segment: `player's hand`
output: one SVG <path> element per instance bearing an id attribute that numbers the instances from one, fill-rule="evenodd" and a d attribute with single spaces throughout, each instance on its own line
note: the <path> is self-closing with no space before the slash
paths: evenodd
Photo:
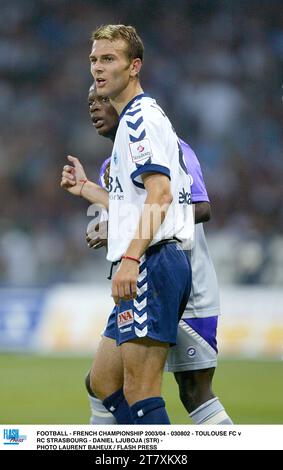
<path id="1" fill-rule="evenodd" d="M 115 274 L 112 281 L 112 296 L 116 305 L 118 305 L 121 300 L 128 300 L 136 298 L 137 292 L 137 281 L 139 274 L 139 264 L 132 260 L 123 259 L 118 270 Z"/>
<path id="2" fill-rule="evenodd" d="M 62 172 L 61 183 L 60 182 L 61 187 L 65 189 L 72 194 L 78 196 L 80 195 L 83 183 L 87 178 L 86 174 L 83 167 L 78 158 L 69 155 L 67 158 L 73 165 L 65 165 Z"/>
<path id="3" fill-rule="evenodd" d="M 107 247 L 107 237 L 108 223 L 107 221 L 103 221 L 97 224 L 96 224 L 94 228 L 93 229 L 91 225 L 89 225 L 86 235 L 86 240 L 90 248 L 98 249 L 104 246 Z"/>

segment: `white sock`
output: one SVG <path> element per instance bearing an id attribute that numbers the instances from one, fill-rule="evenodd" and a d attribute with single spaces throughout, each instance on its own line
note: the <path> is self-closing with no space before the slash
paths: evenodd
<path id="1" fill-rule="evenodd" d="M 228 425 L 234 424 L 230 418 L 227 414 L 224 408 L 217 397 L 214 398 L 209 400 L 200 406 L 192 412 L 189 415 L 195 424 L 205 424 L 209 425 L 226 424 L 230 424 Z"/>
<path id="2" fill-rule="evenodd" d="M 88 396 L 90 404 L 91 411 L 90 424 L 117 424 L 115 417 L 104 407 L 101 400 L 88 394 Z"/>

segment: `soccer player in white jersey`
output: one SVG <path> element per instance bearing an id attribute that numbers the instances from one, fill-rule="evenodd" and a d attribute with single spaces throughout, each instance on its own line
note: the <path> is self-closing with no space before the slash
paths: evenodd
<path id="1" fill-rule="evenodd" d="M 107 259 L 120 265 L 112 280 L 112 295 L 116 305 L 112 314 L 115 320 L 116 342 L 121 349 L 123 375 L 117 378 L 112 390 L 104 397 L 100 392 L 102 372 L 105 377 L 105 357 L 100 365 L 96 362 L 91 372 L 91 388 L 103 401 L 104 406 L 113 413 L 118 422 L 124 417 L 127 406 L 135 424 L 170 424 L 161 393 L 162 376 L 169 346 L 176 344 L 178 322 L 187 304 L 191 281 L 191 272 L 189 260 L 177 240 L 193 242 L 194 222 L 188 183 L 189 179 L 176 135 L 168 118 L 153 99 L 144 94 L 139 79 L 143 56 L 143 44 L 133 27 L 121 25 L 107 25 L 99 28 L 92 34 L 93 43 L 90 56 L 91 70 L 99 96 L 107 97 L 119 115 L 119 123 L 112 152 L 110 170 L 109 197 L 108 246 Z"/>
<path id="2" fill-rule="evenodd" d="M 186 143 L 180 140 L 191 182 L 192 201 L 195 208 L 195 220 L 196 226 L 195 242 L 191 252 L 192 282 L 192 292 L 187 306 L 178 327 L 177 345 L 170 349 L 167 361 L 167 370 L 174 372 L 179 388 L 180 398 L 195 423 L 202 424 L 233 424 L 218 399 L 212 392 L 212 379 L 217 361 L 216 332 L 219 309 L 219 299 L 217 282 L 213 265 L 206 242 L 202 223 L 210 219 L 210 205 L 201 170 L 199 163 L 194 153 Z M 93 84 L 89 91 L 88 102 L 91 119 L 99 135 L 109 138 L 114 140 L 119 121 L 117 114 L 107 98 L 98 97 Z M 78 179 L 87 179 L 78 159 L 72 158 L 74 166 L 66 165 L 63 170 L 62 179 L 62 186 L 72 193 L 77 195 L 82 191 Z M 105 408 L 102 403 L 93 393 L 90 387 L 90 378 L 89 373 L 86 378 L 86 386 L 88 391 L 92 414 L 90 423 L 95 424 L 113 424 L 117 421 Z M 105 235 L 96 229 L 86 237 L 90 247 L 100 247 L 106 245 Z M 100 172 L 99 182 L 101 186 L 107 187 L 109 183 L 109 175 L 110 157 L 103 162 Z M 115 356 L 121 352 L 116 348 Z M 75 181 L 71 179 L 75 175 Z M 95 198 L 89 201 L 95 202 Z"/>

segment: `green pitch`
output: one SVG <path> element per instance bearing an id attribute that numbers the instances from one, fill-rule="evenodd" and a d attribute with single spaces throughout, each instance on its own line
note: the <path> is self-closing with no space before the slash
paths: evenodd
<path id="1" fill-rule="evenodd" d="M 55 357 L 4 355 L 0 355 L 0 424 L 88 424 L 89 413 L 88 402 L 84 385 L 84 376 L 91 363 L 91 358 L 71 357 Z M 214 390 L 219 397 L 236 424 L 283 424 L 283 362 L 236 361 L 225 360 L 220 362 L 215 375 Z M 190 422 L 185 411 L 179 401 L 177 389 L 172 374 L 166 372 L 164 381 L 163 392 L 172 424 L 185 424 Z"/>

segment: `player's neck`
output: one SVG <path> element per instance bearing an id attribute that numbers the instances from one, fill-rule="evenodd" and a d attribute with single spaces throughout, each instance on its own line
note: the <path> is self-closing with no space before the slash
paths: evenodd
<path id="1" fill-rule="evenodd" d="M 128 86 L 116 97 L 115 98 L 110 100 L 111 103 L 119 115 L 120 115 L 123 110 L 130 101 L 136 96 L 142 93 L 143 93 L 143 89 L 142 89 L 139 81 L 134 81 L 136 82 L 130 82 Z"/>

